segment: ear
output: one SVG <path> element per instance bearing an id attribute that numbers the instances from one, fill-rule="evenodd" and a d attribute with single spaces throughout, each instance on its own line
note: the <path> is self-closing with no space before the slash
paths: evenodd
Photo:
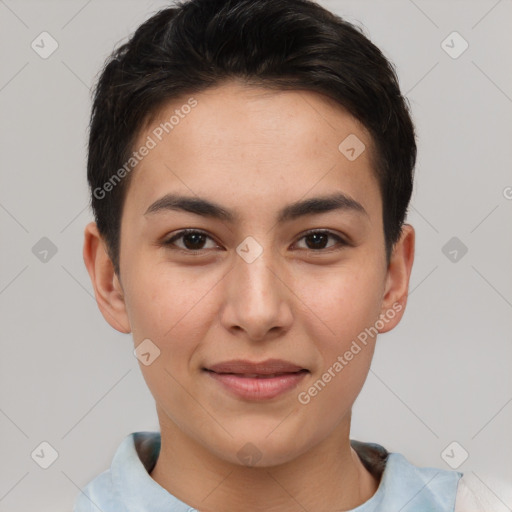
<path id="1" fill-rule="evenodd" d="M 384 333 L 389 331 L 395 327 L 401 319 L 405 310 L 408 295 L 409 281 L 414 258 L 415 242 L 415 232 L 413 227 L 408 224 L 403 224 L 401 236 L 395 245 L 389 262 L 383 299 L 381 310 L 381 316 L 383 327 L 378 329 L 379 333 Z"/>
<path id="2" fill-rule="evenodd" d="M 130 333 L 131 329 L 127 313 L 122 287 L 106 249 L 105 243 L 99 232 L 95 222 L 91 222 L 85 227 L 84 236 L 83 258 L 93 286 L 97 303 L 100 310 L 106 321 L 115 329 L 123 333 Z"/>

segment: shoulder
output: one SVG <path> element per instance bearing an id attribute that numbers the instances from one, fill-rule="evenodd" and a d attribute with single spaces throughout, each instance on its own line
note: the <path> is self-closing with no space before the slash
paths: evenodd
<path id="1" fill-rule="evenodd" d="M 458 484 L 462 474 L 452 470 L 448 470 L 431 467 L 422 467 L 414 465 L 401 454 L 396 452 L 389 452 L 379 445 L 371 443 L 350 442 L 363 463 L 370 472 L 379 478 L 379 486 L 373 497 L 362 506 L 366 508 L 357 508 L 358 512 L 372 512 L 382 510 L 400 510 L 404 512 L 416 512 L 420 510 L 435 510 L 441 512 L 454 512 Z"/>
<path id="2" fill-rule="evenodd" d="M 76 499 L 73 512 L 96 512 L 100 510 L 104 512 L 116 511 L 125 509 L 124 502 L 132 489 L 138 486 L 149 478 L 147 473 L 146 466 L 151 467 L 157 456 L 160 445 L 160 434 L 153 432 L 135 432 L 126 436 L 116 450 L 110 468 L 98 475 L 82 489 Z"/>
<path id="3" fill-rule="evenodd" d="M 389 485 L 396 493 L 406 497 L 411 496 L 411 502 L 418 500 L 435 503 L 443 507 L 439 510 L 453 510 L 459 482 L 463 474 L 456 471 L 426 466 L 418 466 L 412 463 L 403 455 L 399 453 L 391 453 L 388 458 L 387 467 L 387 475 L 390 480 Z"/>
<path id="4" fill-rule="evenodd" d="M 97 512 L 98 510 L 111 510 L 114 503 L 113 487 L 112 480 L 111 470 L 109 469 L 98 475 L 83 488 L 76 499 L 73 510 L 73 512 Z"/>
<path id="5" fill-rule="evenodd" d="M 464 477 L 462 477 L 459 483 L 456 499 L 455 507 L 454 512 L 484 512 L 484 510 L 479 502 L 476 497 L 476 496 L 464 479 Z"/>
<path id="6" fill-rule="evenodd" d="M 485 482 L 473 472 L 468 472 L 460 479 L 454 512 L 488 512 L 500 510 L 505 510 L 504 503 L 497 495 L 509 495 L 512 491 L 512 486 L 490 476 L 485 477 Z"/>

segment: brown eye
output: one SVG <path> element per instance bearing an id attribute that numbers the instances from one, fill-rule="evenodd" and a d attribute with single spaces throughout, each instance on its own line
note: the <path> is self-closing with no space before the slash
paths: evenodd
<path id="1" fill-rule="evenodd" d="M 213 249 L 219 247 L 210 236 L 201 231 L 192 229 L 182 230 L 163 242 L 163 245 L 172 249 L 181 250 L 182 252 L 194 254 L 195 253 L 205 252 L 209 249 Z M 338 245 L 338 248 L 348 245 L 343 238 L 329 231 L 321 230 L 315 230 L 307 233 L 300 238 L 299 241 L 304 240 L 307 246 L 298 248 L 318 252 L 327 252 Z M 209 239 L 214 246 L 205 247 Z M 328 245 L 330 239 L 338 243 Z"/>
<path id="2" fill-rule="evenodd" d="M 213 241 L 207 234 L 197 230 L 183 230 L 164 242 L 164 245 L 190 252 L 205 250 L 205 242 L 209 239 Z M 176 244 L 175 242 L 181 239 L 182 241 L 182 245 Z M 214 242 L 214 247 L 219 247 L 215 244 Z"/>
<path id="3" fill-rule="evenodd" d="M 339 246 L 343 246 L 347 245 L 343 239 L 339 236 L 329 231 L 317 231 L 319 230 L 306 233 L 300 240 L 306 240 L 306 245 L 305 249 L 310 250 L 316 250 L 320 251 L 326 249 L 336 246 L 336 244 L 326 247 L 329 238 L 337 240 Z"/>

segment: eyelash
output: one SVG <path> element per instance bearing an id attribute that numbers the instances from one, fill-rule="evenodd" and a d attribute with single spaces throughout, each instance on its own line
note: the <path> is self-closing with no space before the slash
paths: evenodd
<path id="1" fill-rule="evenodd" d="M 200 234 L 212 240 L 214 239 L 205 232 L 195 229 L 186 229 L 177 233 L 170 238 L 162 242 L 162 245 L 171 249 L 179 251 L 188 255 L 199 255 L 210 249 L 200 249 L 196 250 L 186 249 L 180 247 L 176 247 L 174 243 L 176 240 L 180 239 L 189 234 Z M 331 250 L 338 250 L 349 245 L 342 237 L 328 230 L 312 230 L 303 234 L 299 239 L 300 240 L 314 234 L 325 234 L 337 240 L 339 248 L 331 247 L 319 249 L 300 249 L 318 253 L 328 253 L 333 251 Z"/>

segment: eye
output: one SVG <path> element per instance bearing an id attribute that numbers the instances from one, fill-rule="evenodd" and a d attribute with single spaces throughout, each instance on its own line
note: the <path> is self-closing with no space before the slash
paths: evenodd
<path id="1" fill-rule="evenodd" d="M 206 239 L 214 240 L 208 235 L 201 231 L 191 229 L 187 229 L 177 233 L 169 239 L 165 240 L 163 243 L 164 246 L 168 246 L 182 250 L 184 252 L 189 252 L 194 253 L 205 249 L 204 244 Z M 183 241 L 183 245 L 181 246 L 175 242 L 181 239 Z M 219 246 L 215 243 L 214 244 L 214 248 Z"/>
<path id="2" fill-rule="evenodd" d="M 189 254 L 199 253 L 208 249 L 204 244 L 208 239 L 212 241 L 214 245 L 210 249 L 219 247 L 207 233 L 194 229 L 186 229 L 177 233 L 170 238 L 162 242 L 163 245 L 172 249 L 177 249 Z M 318 252 L 325 251 L 337 245 L 342 247 L 348 245 L 346 241 L 338 235 L 326 230 L 313 230 L 304 234 L 299 240 L 306 240 L 306 247 L 302 247 L 301 249 L 314 251 Z M 325 246 L 329 238 L 333 239 L 339 243 L 329 246 Z M 177 243 L 177 241 L 181 241 L 181 245 Z"/>
<path id="3" fill-rule="evenodd" d="M 348 245 L 345 240 L 336 234 L 326 230 L 316 230 L 312 231 L 309 231 L 298 240 L 306 240 L 306 247 L 302 249 L 317 251 L 321 251 L 335 246 L 336 245 L 327 247 L 325 245 L 329 237 L 336 240 L 339 246 L 344 246 Z"/>

